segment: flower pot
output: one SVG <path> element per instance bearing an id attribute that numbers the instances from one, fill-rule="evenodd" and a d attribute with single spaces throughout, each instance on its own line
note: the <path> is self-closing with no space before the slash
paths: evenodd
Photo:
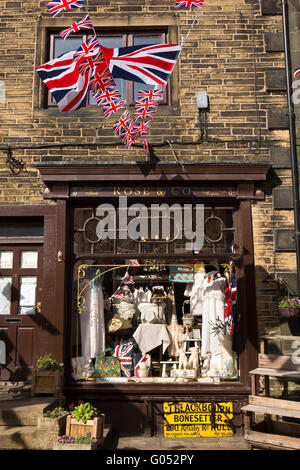
<path id="1" fill-rule="evenodd" d="M 298 307 L 279 307 L 278 310 L 279 318 L 288 318 L 286 319 L 298 317 L 300 318 L 300 308 Z"/>
<path id="2" fill-rule="evenodd" d="M 67 444 L 63 444 L 58 442 L 54 442 L 53 450 L 64 450 L 62 451 L 77 450 L 82 451 L 95 450 L 99 447 L 99 442 L 93 442 L 90 444 L 75 443 Z"/>
<path id="3" fill-rule="evenodd" d="M 53 371 L 45 371 L 33 370 L 32 375 L 32 389 L 31 393 L 33 397 L 34 396 L 40 394 L 45 394 L 54 395 L 56 398 L 62 390 L 63 384 L 63 371 L 59 370 Z"/>
<path id="4" fill-rule="evenodd" d="M 223 377 L 229 377 L 236 373 L 236 362 L 235 355 L 232 349 L 233 336 L 231 335 L 224 335 L 220 341 L 221 361 L 221 371 L 220 371 Z"/>
<path id="5" fill-rule="evenodd" d="M 105 418 L 104 414 L 91 420 L 88 420 L 85 424 L 82 420 L 78 421 L 70 415 L 68 415 L 66 425 L 66 435 L 75 437 L 80 436 L 86 436 L 89 434 L 91 438 L 95 439 L 98 441 L 103 438 Z"/>
<path id="6" fill-rule="evenodd" d="M 61 436 L 65 433 L 67 418 L 68 414 L 66 413 L 65 415 L 58 417 L 54 418 L 46 417 L 42 416 L 38 418 L 38 429 L 42 431 L 53 433 L 57 434 L 57 436 Z"/>

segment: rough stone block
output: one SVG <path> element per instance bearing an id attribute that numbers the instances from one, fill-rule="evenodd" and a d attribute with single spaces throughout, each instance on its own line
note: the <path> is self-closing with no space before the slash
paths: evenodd
<path id="1" fill-rule="evenodd" d="M 266 72 L 266 89 L 269 91 L 282 91 L 286 90 L 286 76 L 285 69 L 274 69 L 274 70 Z"/>
<path id="2" fill-rule="evenodd" d="M 280 283 L 280 280 L 284 280 L 286 284 L 290 294 L 293 295 L 297 295 L 298 288 L 297 281 L 297 274 L 295 273 L 282 272 L 278 273 L 278 280 Z"/>
<path id="3" fill-rule="evenodd" d="M 274 168 L 290 168 L 291 166 L 290 153 L 290 149 L 289 148 L 281 147 L 277 146 L 279 147 L 272 147 L 270 151 L 272 163 Z"/>
<path id="4" fill-rule="evenodd" d="M 270 109 L 267 114 L 268 118 L 268 127 L 270 130 L 277 129 L 288 129 L 289 125 L 287 111 L 286 109 Z"/>
<path id="5" fill-rule="evenodd" d="M 273 190 L 274 200 L 274 208 L 277 209 L 292 209 L 293 207 L 293 199 L 292 188 L 276 188 Z"/>
<path id="6" fill-rule="evenodd" d="M 295 251 L 295 231 L 292 229 L 276 229 L 274 230 L 275 240 L 275 247 L 276 251 Z"/>
<path id="7" fill-rule="evenodd" d="M 267 52 L 283 52 L 284 50 L 284 45 L 283 34 L 281 33 L 266 33 L 265 35 L 266 49 Z"/>
<path id="8" fill-rule="evenodd" d="M 262 7 L 262 14 L 265 15 L 278 15 L 282 14 L 281 0 L 263 0 L 261 1 Z"/>

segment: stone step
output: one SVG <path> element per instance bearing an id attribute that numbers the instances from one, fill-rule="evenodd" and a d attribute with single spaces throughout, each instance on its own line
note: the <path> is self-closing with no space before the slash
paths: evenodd
<path id="1" fill-rule="evenodd" d="M 33 450 L 52 450 L 57 437 L 57 433 L 54 433 L 41 431 L 35 426 L 27 426 L 0 426 L 0 450 L 18 450 L 22 449 Z M 106 425 L 104 429 L 103 443 L 99 450 L 104 450 L 110 448 L 112 429 L 111 425 Z"/>
<path id="2" fill-rule="evenodd" d="M 0 403 L 0 426 L 36 426 L 37 424 L 38 417 L 42 415 L 45 409 L 49 407 L 54 400 L 53 397 L 37 397 L 31 398 L 24 399 L 13 399 L 5 401 L 1 400 Z"/>
<path id="3" fill-rule="evenodd" d="M 47 450 L 53 448 L 53 444 L 56 438 L 56 433 L 54 436 L 50 433 L 40 432 L 36 426 L 0 426 L 0 449 L 4 450 L 16 450 L 20 449 L 37 450 Z"/>

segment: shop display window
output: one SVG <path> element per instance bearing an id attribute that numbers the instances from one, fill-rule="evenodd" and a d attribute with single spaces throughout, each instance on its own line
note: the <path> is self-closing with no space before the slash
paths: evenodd
<path id="1" fill-rule="evenodd" d="M 223 381 L 239 381 L 238 322 L 236 267 L 230 256 L 235 251 L 234 207 L 217 207 L 207 206 L 204 211 L 204 244 L 201 250 L 187 254 L 184 237 L 178 239 L 173 235 L 176 231 L 171 223 L 172 232 L 168 240 L 163 240 L 160 231 L 152 240 L 100 240 L 96 230 L 98 218 L 94 207 L 74 209 L 74 252 L 75 256 L 73 290 L 72 327 L 72 378 L 76 381 L 92 381 L 97 384 L 110 383 L 164 382 L 169 383 L 219 383 Z M 119 371 L 113 370 L 111 355 L 119 360 Z"/>

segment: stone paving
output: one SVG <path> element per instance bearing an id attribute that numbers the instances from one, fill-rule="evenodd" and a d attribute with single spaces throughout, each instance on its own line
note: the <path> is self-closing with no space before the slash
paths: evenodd
<path id="1" fill-rule="evenodd" d="M 179 451 L 184 452 L 184 450 L 188 451 L 211 450 L 249 450 L 250 447 L 243 437 L 239 436 L 214 438 L 187 438 L 183 439 L 175 438 L 165 438 L 162 436 L 157 436 L 155 437 L 120 437 L 116 439 L 113 446 L 110 450 L 146 450 L 151 451 L 160 450 Z M 31 386 L 27 383 L 9 384 L 0 382 L 0 408 L 1 406 L 1 401 L 18 401 L 23 398 L 30 397 Z"/>
<path id="2" fill-rule="evenodd" d="M 157 437 L 127 437 L 119 438 L 116 448 L 121 450 L 167 450 L 174 451 L 178 450 L 182 451 L 205 450 L 249 450 L 250 447 L 242 436 L 236 437 L 208 438 L 200 438 L 196 439 L 188 438 L 184 439 Z"/>

